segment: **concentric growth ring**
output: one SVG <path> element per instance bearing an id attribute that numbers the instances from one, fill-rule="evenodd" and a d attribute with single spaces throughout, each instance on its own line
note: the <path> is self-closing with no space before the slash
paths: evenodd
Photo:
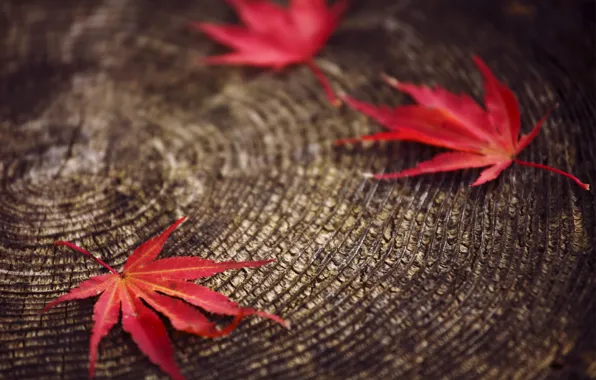
<path id="1" fill-rule="evenodd" d="M 0 33 L 0 137 L 0 348 L 0 378 L 85 378 L 93 300 L 65 304 L 40 317 L 42 305 L 103 269 L 79 255 L 51 246 L 54 240 L 71 240 L 119 268 L 136 246 L 184 214 L 190 218 L 168 241 L 162 256 L 193 255 L 219 260 L 277 259 L 258 270 L 225 272 L 202 282 L 242 304 L 277 313 L 293 323 L 288 331 L 256 318 L 247 320 L 230 336 L 213 341 L 170 330 L 178 364 L 187 378 L 247 379 L 440 378 L 542 378 L 560 375 L 572 361 L 581 372 L 584 345 L 593 335 L 594 254 L 595 212 L 593 197 L 559 177 L 525 167 L 508 169 L 498 180 L 477 188 L 468 187 L 478 172 L 462 171 L 380 182 L 364 179 L 362 172 L 389 172 L 412 166 L 436 153 L 435 149 L 411 143 L 358 144 L 336 148 L 333 140 L 375 132 L 381 128 L 360 113 L 328 106 L 322 89 L 306 68 L 294 67 L 279 73 L 243 68 L 204 67 L 195 60 L 219 48 L 185 26 L 195 20 L 230 21 L 224 3 L 212 0 L 201 2 L 98 1 L 49 9 L 36 2 L 9 1 L 0 12 L 9 13 L 20 38 Z M 570 170 L 594 184 L 595 110 L 573 73 L 525 53 L 530 48 L 460 8 L 445 10 L 439 1 L 416 2 L 381 0 L 357 4 L 318 59 L 335 87 L 365 101 L 397 105 L 409 100 L 379 80 L 382 72 L 416 83 L 437 83 L 451 90 L 481 95 L 481 86 L 470 60 L 472 54 L 482 55 L 518 95 L 524 114 L 524 130 L 555 102 L 573 94 L 575 100 L 557 110 L 535 142 L 523 153 L 525 159 Z M 117 326 L 100 345 L 97 378 L 137 378 L 162 375 L 131 342 L 130 337 Z M 36 14 L 44 28 L 28 19 Z"/>

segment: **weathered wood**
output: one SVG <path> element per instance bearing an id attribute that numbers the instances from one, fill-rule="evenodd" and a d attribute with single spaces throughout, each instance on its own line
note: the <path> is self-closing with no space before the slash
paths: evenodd
<path id="1" fill-rule="evenodd" d="M 119 269 L 134 247 L 184 214 L 191 219 L 171 237 L 162 256 L 195 255 L 221 260 L 277 258 L 277 263 L 263 268 L 223 274 L 204 282 L 247 306 L 255 306 L 280 314 L 294 324 L 289 332 L 262 319 L 247 320 L 232 336 L 213 341 L 171 331 L 182 372 L 191 379 L 422 378 L 560 378 L 596 375 L 594 294 L 596 289 L 594 238 L 596 231 L 594 197 L 563 178 L 528 168 L 509 168 L 498 180 L 480 188 L 468 188 L 478 171 L 458 172 L 380 183 L 362 179 L 360 172 L 403 169 L 437 151 L 417 144 L 396 143 L 336 149 L 332 140 L 378 130 L 378 126 L 354 112 L 329 108 L 316 81 L 305 68 L 292 68 L 278 74 L 243 68 L 208 68 L 195 65 L 196 57 L 224 50 L 185 26 L 192 20 L 233 20 L 222 0 L 178 0 L 1 1 L 0 5 L 0 379 L 85 379 L 93 300 L 68 303 L 40 316 L 42 305 L 103 269 L 78 254 L 51 246 L 56 239 L 75 241 Z M 521 2 L 355 0 L 351 13 L 319 59 L 335 86 L 364 100 L 396 104 L 402 96 L 382 84 L 378 75 L 384 71 L 406 80 L 436 82 L 452 89 L 481 94 L 480 79 L 470 62 L 471 53 L 479 53 L 518 94 L 524 110 L 524 130 L 555 102 L 563 104 L 522 157 L 572 171 L 584 180 L 596 185 L 596 116 L 593 87 L 593 20 L 584 20 L 589 3 L 548 1 Z M 101 344 L 97 378 L 164 378 L 118 326 Z"/>

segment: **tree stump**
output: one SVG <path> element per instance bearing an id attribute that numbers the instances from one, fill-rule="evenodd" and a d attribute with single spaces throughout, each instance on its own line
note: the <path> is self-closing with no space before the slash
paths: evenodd
<path id="1" fill-rule="evenodd" d="M 471 170 L 383 182 L 364 179 L 361 172 L 399 171 L 433 155 L 437 149 L 408 142 L 334 147 L 332 141 L 380 130 L 378 125 L 353 111 L 329 107 L 320 86 L 306 68 L 294 67 L 279 73 L 247 68 L 207 67 L 197 64 L 197 58 L 225 50 L 187 27 L 190 21 L 234 21 L 233 12 L 220 0 L 125 0 L 55 1 L 9 0 L 0 6 L 0 379 L 85 379 L 94 299 L 61 305 L 40 316 L 43 305 L 103 269 L 83 256 L 51 245 L 56 240 L 72 240 L 119 270 L 134 248 L 184 214 L 190 218 L 170 239 L 160 257 L 186 255 L 221 260 L 276 259 L 276 263 L 256 270 L 231 271 L 202 282 L 242 304 L 274 312 L 293 323 L 289 331 L 257 317 L 244 321 L 232 335 L 213 341 L 170 330 L 179 365 L 188 379 L 422 379 L 563 378 L 596 376 L 595 313 L 596 268 L 594 196 L 562 177 L 525 167 L 511 167 L 492 183 L 476 188 L 468 187 L 479 171 Z M 522 157 L 573 172 L 587 183 L 596 184 L 596 115 L 593 82 L 593 22 L 590 2 L 522 1 L 355 0 L 344 22 L 317 60 L 336 87 L 362 100 L 397 105 L 404 97 L 381 82 L 382 71 L 415 83 L 434 83 L 481 97 L 481 80 L 472 65 L 471 54 L 479 54 L 518 95 L 523 112 L 524 132 L 556 101 L 561 105 Z M 164 378 L 118 325 L 101 343 L 96 377 L 122 379 Z"/>

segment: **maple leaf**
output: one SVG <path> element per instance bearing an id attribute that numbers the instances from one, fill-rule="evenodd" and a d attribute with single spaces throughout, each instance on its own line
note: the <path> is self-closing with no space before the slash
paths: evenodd
<path id="1" fill-rule="evenodd" d="M 89 375 L 93 378 L 98 347 L 101 340 L 117 322 L 121 309 L 123 327 L 132 337 L 141 350 L 156 364 L 173 379 L 184 379 L 174 360 L 172 347 L 164 325 L 156 313 L 146 306 L 141 300 L 170 319 L 174 328 L 183 331 L 205 337 L 218 337 L 230 333 L 246 315 L 255 315 L 268 318 L 286 327 L 286 322 L 277 316 L 250 308 L 241 307 L 222 294 L 188 281 L 213 275 L 231 269 L 257 267 L 270 263 L 274 260 L 238 262 L 232 261 L 220 262 L 194 257 L 172 257 L 155 261 L 170 235 L 186 218 L 182 217 L 160 235 L 147 241 L 134 250 L 126 262 L 122 274 L 85 250 L 69 242 L 58 241 L 54 244 L 69 247 L 90 257 L 109 270 L 111 274 L 95 276 L 83 282 L 66 294 L 47 304 L 42 313 L 62 302 L 92 297 L 101 294 L 94 307 L 93 317 L 94 325 L 90 342 Z M 197 306 L 209 312 L 237 317 L 232 323 L 221 330 L 202 313 L 191 305 Z"/>
<path id="2" fill-rule="evenodd" d="M 335 106 L 339 105 L 339 100 L 335 95 L 326 77 L 313 60 L 313 56 L 322 49 L 330 36 L 339 24 L 340 19 L 347 7 L 347 0 L 339 0 L 329 7 L 326 0 L 291 0 L 287 9 L 268 0 L 226 0 L 233 7 L 246 27 L 234 25 L 221 26 L 216 24 L 197 22 L 191 24 L 192 27 L 203 32 L 213 39 L 235 50 L 234 52 L 218 56 L 206 57 L 205 62 L 209 64 L 245 65 L 261 67 L 270 67 L 276 70 L 280 70 L 288 65 L 305 63 L 311 69 L 323 87 L 330 102 Z"/>
<path id="3" fill-rule="evenodd" d="M 589 191 L 589 186 L 570 174 L 542 164 L 523 161 L 516 158 L 519 153 L 528 146 L 537 135 L 552 109 L 538 121 L 530 133 L 520 136 L 521 121 L 519 105 L 513 92 L 497 79 L 485 63 L 478 57 L 474 56 L 473 60 L 484 78 L 484 85 L 486 110 L 482 108 L 469 96 L 455 94 L 438 87 L 433 88 L 400 82 L 394 78 L 384 76 L 384 80 L 393 87 L 408 94 L 420 104 L 403 106 L 392 109 L 387 106 L 376 107 L 346 96 L 341 96 L 350 107 L 373 118 L 386 127 L 389 131 L 352 139 L 344 139 L 335 142 L 341 144 L 360 141 L 401 140 L 415 141 L 457 151 L 438 154 L 430 160 L 419 163 L 416 167 L 395 173 L 372 175 L 375 179 L 389 179 L 416 176 L 422 174 L 471 168 L 489 167 L 481 172 L 480 176 L 471 186 L 477 186 L 497 178 L 499 174 L 513 163 L 549 170 L 571 179 L 584 189 Z"/>

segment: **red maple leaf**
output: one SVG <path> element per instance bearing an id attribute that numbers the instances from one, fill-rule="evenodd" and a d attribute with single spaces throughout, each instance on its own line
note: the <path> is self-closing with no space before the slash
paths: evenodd
<path id="1" fill-rule="evenodd" d="M 385 81 L 390 85 L 414 98 L 420 104 L 403 106 L 392 109 L 387 106 L 376 107 L 346 96 L 342 97 L 349 106 L 373 118 L 386 127 L 389 131 L 353 139 L 338 140 L 337 144 L 352 143 L 357 141 L 400 140 L 414 141 L 458 151 L 438 154 L 430 160 L 419 163 L 416 167 L 396 173 L 372 175 L 378 179 L 386 179 L 416 176 L 422 174 L 471 168 L 489 167 L 481 172 L 479 177 L 472 186 L 480 185 L 492 180 L 513 163 L 549 170 L 572 179 L 585 190 L 589 190 L 589 185 L 582 182 L 573 175 L 545 165 L 518 160 L 516 157 L 538 134 L 550 111 L 534 126 L 530 133 L 520 136 L 521 119 L 519 105 L 513 92 L 504 84 L 498 81 L 486 64 L 478 57 L 473 57 L 474 61 L 484 78 L 485 102 L 486 110 L 482 108 L 468 95 L 457 95 L 439 87 L 432 88 L 400 82 L 394 78 L 384 76 Z"/>
<path id="2" fill-rule="evenodd" d="M 238 324 L 243 317 L 250 315 L 264 316 L 286 327 L 286 322 L 277 316 L 250 308 L 241 307 L 222 294 L 188 281 L 209 276 L 230 269 L 261 266 L 274 260 L 242 262 L 217 262 L 195 257 L 173 257 L 154 261 L 161 251 L 170 234 L 186 219 L 182 217 L 160 235 L 147 241 L 134 250 L 125 264 L 121 274 L 104 262 L 83 249 L 69 242 L 57 241 L 54 245 L 64 245 L 76 250 L 92 258 L 113 273 L 93 277 L 83 282 L 66 294 L 47 304 L 41 313 L 62 302 L 92 297 L 101 294 L 95 305 L 93 316 L 94 325 L 90 342 L 89 373 L 93 378 L 98 346 L 101 340 L 117 322 L 122 309 L 122 326 L 132 337 L 141 350 L 156 364 L 173 379 L 184 379 L 174 360 L 173 350 L 164 325 L 156 313 L 146 306 L 142 301 L 169 318 L 174 328 L 204 337 L 218 337 L 230 333 Z M 209 312 L 237 317 L 230 325 L 220 331 L 203 313 L 188 304 L 197 306 Z"/>
<path id="3" fill-rule="evenodd" d="M 338 25 L 341 17 L 347 7 L 347 0 L 340 0 L 327 8 L 327 0 L 290 0 L 289 8 L 285 9 L 269 0 L 227 0 L 230 5 L 234 7 L 245 27 L 234 25 L 221 26 L 209 23 L 196 22 L 190 25 L 194 28 L 201 30 L 213 39 L 236 50 L 228 54 L 206 58 L 205 62 L 211 64 L 246 65 L 261 67 L 270 67 L 279 70 L 289 65 L 303 63 L 308 65 L 322 85 L 331 103 L 338 106 L 339 102 L 325 76 L 313 60 L 313 56 L 319 52 Z"/>

